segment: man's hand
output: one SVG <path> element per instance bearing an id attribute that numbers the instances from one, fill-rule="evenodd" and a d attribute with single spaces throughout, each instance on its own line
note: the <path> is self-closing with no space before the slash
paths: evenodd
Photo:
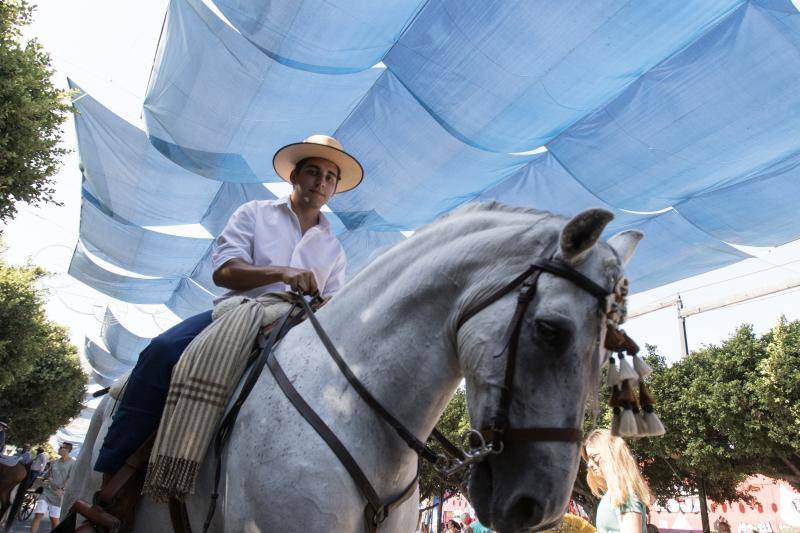
<path id="1" fill-rule="evenodd" d="M 303 294 L 313 295 L 318 292 L 318 286 L 313 271 L 298 269 L 290 267 L 285 267 L 283 270 L 281 279 L 283 283 L 287 284 L 294 290 Z"/>

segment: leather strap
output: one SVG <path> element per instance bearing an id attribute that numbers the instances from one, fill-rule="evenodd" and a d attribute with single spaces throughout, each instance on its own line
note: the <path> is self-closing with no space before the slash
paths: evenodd
<path id="1" fill-rule="evenodd" d="M 417 480 L 418 474 L 409 486 L 398 496 L 387 503 L 383 503 L 366 475 L 344 445 L 332 431 L 300 395 L 286 375 L 272 351 L 267 358 L 267 365 L 283 393 L 301 415 L 325 442 L 346 469 L 368 502 L 365 511 L 365 518 L 367 519 L 368 531 L 374 531 L 385 519 L 390 511 L 411 495 Z"/>
<path id="2" fill-rule="evenodd" d="M 288 331 L 292 327 L 302 320 L 302 315 L 292 316 L 298 305 L 295 301 L 290 309 L 271 330 L 265 345 L 258 356 L 251 365 L 248 375 L 236 400 L 223 418 L 214 441 L 215 468 L 213 492 L 211 493 L 209 507 L 203 529 L 203 533 L 208 531 L 216 509 L 216 503 L 219 497 L 218 489 L 221 476 L 221 469 L 222 453 L 232 431 L 240 409 L 252 390 L 260 376 L 269 354 L 274 346 Z"/>
<path id="3" fill-rule="evenodd" d="M 504 436 L 504 440 L 514 442 L 550 442 L 580 442 L 584 439 L 581 430 L 574 428 L 558 428 L 538 427 L 534 428 L 506 429 Z M 481 432 L 487 440 L 493 436 L 491 430 L 485 430 Z"/>
<path id="4" fill-rule="evenodd" d="M 185 502 L 171 496 L 168 503 L 170 518 L 174 532 L 177 533 L 191 533 L 192 529 L 190 523 L 188 513 Z"/>
<path id="5" fill-rule="evenodd" d="M 537 257 L 531 262 L 531 266 L 566 279 L 570 281 L 592 295 L 599 301 L 600 304 L 604 309 L 606 298 L 612 293 L 569 265 L 557 259 L 547 259 L 543 257 Z"/>
<path id="6" fill-rule="evenodd" d="M 400 438 L 422 458 L 432 463 L 436 463 L 437 457 L 436 453 L 419 440 L 374 397 L 358 379 L 343 359 L 324 330 L 306 301 L 301 298 L 301 303 L 308 318 L 327 351 L 349 383 L 356 391 L 365 403 L 370 407 L 393 428 Z"/>
<path id="7" fill-rule="evenodd" d="M 466 456 L 462 450 L 456 446 L 440 432 L 435 427 L 432 431 L 431 436 L 437 440 L 442 446 L 445 450 L 448 453 L 452 456 L 457 458 L 460 460 L 464 460 Z"/>
<path id="8" fill-rule="evenodd" d="M 500 289 L 493 293 L 480 303 L 463 314 L 459 319 L 456 326 L 456 330 L 460 329 L 464 323 L 500 299 L 514 290 L 536 271 L 536 267 L 531 266 Z"/>
<path id="9" fill-rule="evenodd" d="M 124 465 L 110 479 L 96 496 L 95 500 L 97 504 L 103 507 L 107 507 L 113 504 L 117 495 L 128 482 L 132 478 L 139 472 L 146 468 L 156 436 L 155 431 L 147 439 L 126 461 Z"/>

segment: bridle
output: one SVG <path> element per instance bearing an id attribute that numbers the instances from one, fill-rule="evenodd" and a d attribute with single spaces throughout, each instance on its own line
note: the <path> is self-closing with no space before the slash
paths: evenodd
<path id="1" fill-rule="evenodd" d="M 568 264 L 551 256 L 550 258 L 536 257 L 524 272 L 507 284 L 487 297 L 464 314 L 457 323 L 456 331 L 467 321 L 520 286 L 516 308 L 509 325 L 506 335 L 507 356 L 503 383 L 497 408 L 491 420 L 491 426 L 470 432 L 470 444 L 473 449 L 481 450 L 482 456 L 502 453 L 506 441 L 523 442 L 570 442 L 581 443 L 583 434 L 579 427 L 541 427 L 513 428 L 509 427 L 509 412 L 512 401 L 512 397 L 520 335 L 525 314 L 535 296 L 539 277 L 544 272 L 566 279 L 596 298 L 602 311 L 606 311 L 609 299 L 614 293 L 601 286 Z M 456 465 L 450 465 L 450 471 Z"/>
<path id="2" fill-rule="evenodd" d="M 356 392 L 397 434 L 420 458 L 433 463 L 437 471 L 446 477 L 453 476 L 490 455 L 502 453 L 505 443 L 509 441 L 580 443 L 583 437 L 580 428 L 543 427 L 509 428 L 509 410 L 511 405 L 519 339 L 525 314 L 534 298 L 539 277 L 544 272 L 566 279 L 596 298 L 606 317 L 618 316 L 625 297 L 617 289 L 625 279 L 620 277 L 612 291 L 607 290 L 566 263 L 550 256 L 534 259 L 525 271 L 463 314 L 456 326 L 456 331 L 467 321 L 520 286 L 517 304 L 506 335 L 507 356 L 504 381 L 498 406 L 490 427 L 469 431 L 469 450 L 460 449 L 434 428 L 431 436 L 440 442 L 446 453 L 441 455 L 421 441 L 387 410 L 357 378 L 341 356 L 315 316 L 311 305 L 301 295 L 295 295 L 291 310 L 279 321 L 263 344 L 261 352 L 252 364 L 239 396 L 223 421 L 215 446 L 217 461 L 214 492 L 205 525 L 207 531 L 213 516 L 220 476 L 221 452 L 241 406 L 266 365 L 287 398 L 331 449 L 348 472 L 367 501 L 364 513 L 367 532 L 375 532 L 388 515 L 414 493 L 419 473 L 404 490 L 387 501 L 380 498 L 366 475 L 341 441 L 300 395 L 282 369 L 274 354 L 274 346 L 287 330 L 289 322 L 296 322 L 304 315 L 309 321 L 336 365 Z M 622 330 L 616 329 L 614 320 L 609 318 L 608 327 L 616 335 L 606 335 L 606 347 L 613 350 L 617 346 L 608 346 L 609 339 L 630 340 Z"/>

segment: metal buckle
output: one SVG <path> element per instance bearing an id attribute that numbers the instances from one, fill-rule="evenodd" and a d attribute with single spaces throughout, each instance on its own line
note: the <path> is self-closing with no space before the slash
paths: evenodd
<path id="1" fill-rule="evenodd" d="M 386 506 L 382 506 L 376 510 L 372 517 L 372 521 L 375 526 L 379 526 L 387 517 Z"/>
<path id="2" fill-rule="evenodd" d="M 469 450 L 461 449 L 465 459 L 450 459 L 443 455 L 438 456 L 434 468 L 447 478 L 452 476 L 474 464 L 483 460 L 489 455 L 502 453 L 504 446 L 503 442 L 496 450 L 492 442 L 487 443 L 481 432 L 475 429 L 471 429 L 461 437 L 465 441 L 469 444 Z M 478 445 L 473 445 L 476 441 Z"/>

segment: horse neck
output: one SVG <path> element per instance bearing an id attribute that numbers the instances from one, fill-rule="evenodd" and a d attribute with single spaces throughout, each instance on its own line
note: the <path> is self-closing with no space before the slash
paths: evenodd
<path id="1" fill-rule="evenodd" d="M 449 305 L 457 296 L 458 289 L 451 282 L 426 280 L 416 291 L 401 290 L 401 286 L 410 287 L 408 276 L 404 275 L 387 285 L 378 279 L 369 278 L 358 284 L 357 290 L 343 291 L 322 310 L 320 317 L 327 331 L 348 331 L 350 334 L 337 336 L 336 346 L 370 392 L 418 438 L 424 439 L 431 431 L 461 379 L 461 373 L 451 339 L 447 334 L 447 318 L 452 310 Z"/>
<path id="2" fill-rule="evenodd" d="M 514 272 L 513 260 L 505 264 L 505 269 L 494 266 L 518 252 L 521 242 L 517 240 L 506 251 L 497 241 L 508 240 L 509 225 L 472 217 L 472 219 L 439 223 L 385 253 L 358 275 L 324 309 L 324 325 L 332 331 L 349 331 L 349 335 L 342 335 L 336 340 L 345 358 L 374 396 L 416 435 L 421 439 L 429 435 L 462 378 L 455 342 L 454 317 L 466 291 L 482 279 L 494 275 L 505 281 L 514 277 L 508 275 L 509 268 Z M 530 229 L 530 214 L 526 214 L 522 227 Z"/>

